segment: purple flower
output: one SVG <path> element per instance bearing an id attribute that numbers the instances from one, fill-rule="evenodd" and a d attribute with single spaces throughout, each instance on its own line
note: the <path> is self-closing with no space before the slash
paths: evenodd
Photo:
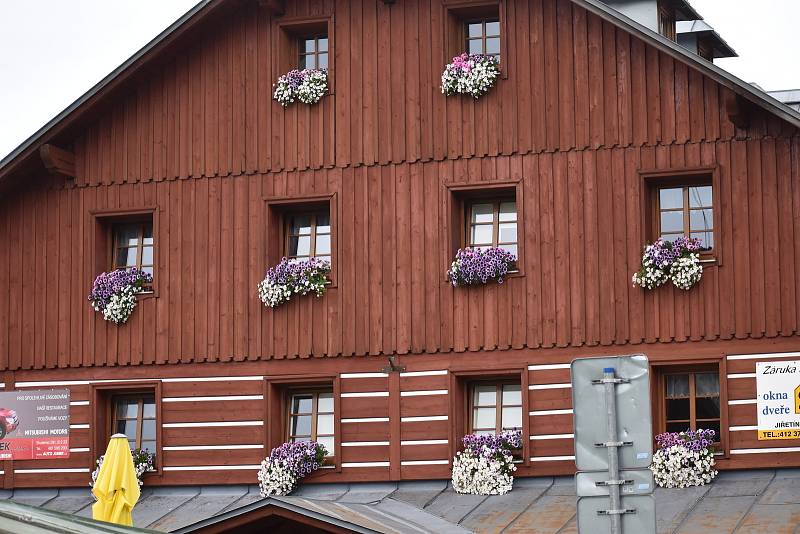
<path id="1" fill-rule="evenodd" d="M 92 290 L 88 298 L 97 311 L 104 311 L 109 302 L 111 297 L 128 287 L 132 287 L 138 291 L 153 281 L 152 275 L 136 268 L 135 267 L 118 269 L 110 272 L 104 272 L 97 276 L 94 282 Z"/>
<path id="2" fill-rule="evenodd" d="M 477 456 L 483 456 L 487 458 L 497 458 L 498 456 L 509 455 L 511 450 L 522 447 L 521 432 L 518 428 L 513 430 L 507 430 L 498 435 L 492 434 L 473 434 L 465 435 L 462 440 L 465 449 L 471 452 Z"/>
<path id="3" fill-rule="evenodd" d="M 504 249 L 496 247 L 491 247 L 486 249 L 470 248 L 460 249 L 457 254 L 447 274 L 448 278 L 454 287 L 458 286 L 478 284 L 484 284 L 491 280 L 495 280 L 499 283 L 503 283 L 503 277 L 507 274 L 510 267 L 517 259 L 513 254 Z"/>
<path id="4" fill-rule="evenodd" d="M 314 441 L 298 442 L 285 443 L 271 450 L 269 457 L 270 462 L 280 462 L 288 466 L 289 469 L 298 479 L 310 474 L 321 467 L 327 452 L 324 446 Z"/>
<path id="5" fill-rule="evenodd" d="M 713 445 L 715 440 L 716 431 L 712 429 L 699 429 L 695 431 L 688 430 L 681 432 L 668 432 L 657 435 L 655 439 L 660 450 L 666 450 L 674 446 L 679 445 L 687 449 L 694 451 L 699 451 L 705 449 L 713 449 Z"/>

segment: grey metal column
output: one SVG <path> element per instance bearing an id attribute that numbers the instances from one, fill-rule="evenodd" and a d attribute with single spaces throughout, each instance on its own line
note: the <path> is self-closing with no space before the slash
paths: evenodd
<path id="1" fill-rule="evenodd" d="M 619 463 L 617 433 L 617 418 L 615 369 L 607 366 L 603 371 L 603 382 L 605 390 L 605 396 L 608 434 L 606 444 L 608 456 L 608 462 L 610 506 L 611 534 L 622 534 L 621 520 L 619 512 L 621 508 L 619 478 Z"/>

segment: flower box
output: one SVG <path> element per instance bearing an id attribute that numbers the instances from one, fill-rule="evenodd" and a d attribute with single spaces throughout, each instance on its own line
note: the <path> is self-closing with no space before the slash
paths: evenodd
<path id="1" fill-rule="evenodd" d="M 296 486 L 300 479 L 312 473 L 321 467 L 327 452 L 324 446 L 314 441 L 302 442 L 285 443 L 271 450 L 269 457 L 262 461 L 258 477 L 261 497 L 266 497 L 273 495 L 288 495 Z"/>
<path id="2" fill-rule="evenodd" d="M 657 486 L 668 488 L 682 488 L 704 485 L 711 482 L 718 473 L 714 468 L 715 463 L 713 442 L 716 431 L 699 429 L 697 431 L 673 432 L 663 433 L 656 436 L 658 450 L 654 455 L 651 467 Z"/>
<path id="3" fill-rule="evenodd" d="M 273 98 L 285 107 L 298 100 L 309 105 L 318 103 L 328 91 L 328 84 L 327 71 L 323 69 L 310 69 L 298 70 L 294 69 L 280 77 L 274 87 L 274 91 Z"/>
<path id="4" fill-rule="evenodd" d="M 314 292 L 318 298 L 324 294 L 331 267 L 329 262 L 313 258 L 301 261 L 288 259 L 284 257 L 278 265 L 269 269 L 264 279 L 258 285 L 258 294 L 260 299 L 265 306 L 273 308 L 290 300 L 293 295 L 303 295 Z"/>
<path id="5" fill-rule="evenodd" d="M 642 265 L 639 271 L 634 274 L 632 278 L 633 285 L 649 289 L 655 289 L 670 280 L 676 288 L 688 290 L 701 280 L 703 268 L 700 262 L 700 254 L 701 244 L 699 240 L 692 238 L 681 237 L 672 242 L 660 238 L 655 242 L 645 247 L 642 258 Z"/>
<path id="6" fill-rule="evenodd" d="M 146 449 L 135 449 L 131 451 L 134 465 L 139 486 L 143 485 L 142 477 L 147 473 L 155 471 L 155 454 L 150 452 Z M 91 480 L 90 487 L 94 486 L 104 460 L 104 455 L 101 455 L 96 462 L 96 468 L 91 474 Z"/>
<path id="7" fill-rule="evenodd" d="M 516 469 L 513 457 L 513 450 L 521 448 L 521 430 L 510 430 L 498 435 L 467 435 L 462 438 L 464 450 L 457 453 L 453 461 L 452 478 L 452 485 L 455 491 L 462 494 L 485 495 L 501 495 L 509 492 L 513 487 L 513 473 Z"/>
<path id="8" fill-rule="evenodd" d="M 446 66 L 441 79 L 441 85 L 442 93 L 448 96 L 463 94 L 471 96 L 476 99 L 486 94 L 495 84 L 500 75 L 499 63 L 496 57 L 487 55 L 464 53 L 453 58 L 452 62 Z"/>
<path id="9" fill-rule="evenodd" d="M 447 273 L 448 279 L 454 287 L 481 284 L 485 284 L 491 281 L 502 283 L 504 278 L 516 261 L 516 256 L 504 249 L 496 247 L 491 247 L 486 249 L 470 248 L 459 249 Z"/>
<path id="10" fill-rule="evenodd" d="M 122 324 L 126 322 L 132 313 L 137 303 L 136 294 L 142 291 L 147 284 L 151 284 L 153 279 L 150 274 L 135 268 L 124 268 L 102 273 L 95 279 L 92 290 L 88 298 L 94 310 L 102 313 L 105 320 L 114 322 L 116 324 Z"/>

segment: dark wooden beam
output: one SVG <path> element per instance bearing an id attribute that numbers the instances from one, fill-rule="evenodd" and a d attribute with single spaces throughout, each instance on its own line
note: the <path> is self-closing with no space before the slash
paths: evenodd
<path id="1" fill-rule="evenodd" d="M 49 172 L 75 178 L 75 157 L 73 153 L 50 144 L 45 144 L 40 147 L 40 156 L 45 167 Z"/>
<path id="2" fill-rule="evenodd" d="M 283 15 L 285 12 L 285 0 L 258 0 L 260 6 L 264 7 L 268 10 L 274 15 Z"/>
<path id="3" fill-rule="evenodd" d="M 734 94 L 729 94 L 725 104 L 726 113 L 731 121 L 737 128 L 744 129 L 749 128 L 752 109 L 752 104 L 741 96 Z"/>

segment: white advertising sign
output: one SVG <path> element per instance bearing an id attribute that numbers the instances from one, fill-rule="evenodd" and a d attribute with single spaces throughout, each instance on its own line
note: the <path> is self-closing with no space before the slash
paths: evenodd
<path id="1" fill-rule="evenodd" d="M 795 439 L 800 438 L 800 361 L 778 361 L 776 362 L 757 362 L 756 367 L 758 422 L 758 440 Z"/>

